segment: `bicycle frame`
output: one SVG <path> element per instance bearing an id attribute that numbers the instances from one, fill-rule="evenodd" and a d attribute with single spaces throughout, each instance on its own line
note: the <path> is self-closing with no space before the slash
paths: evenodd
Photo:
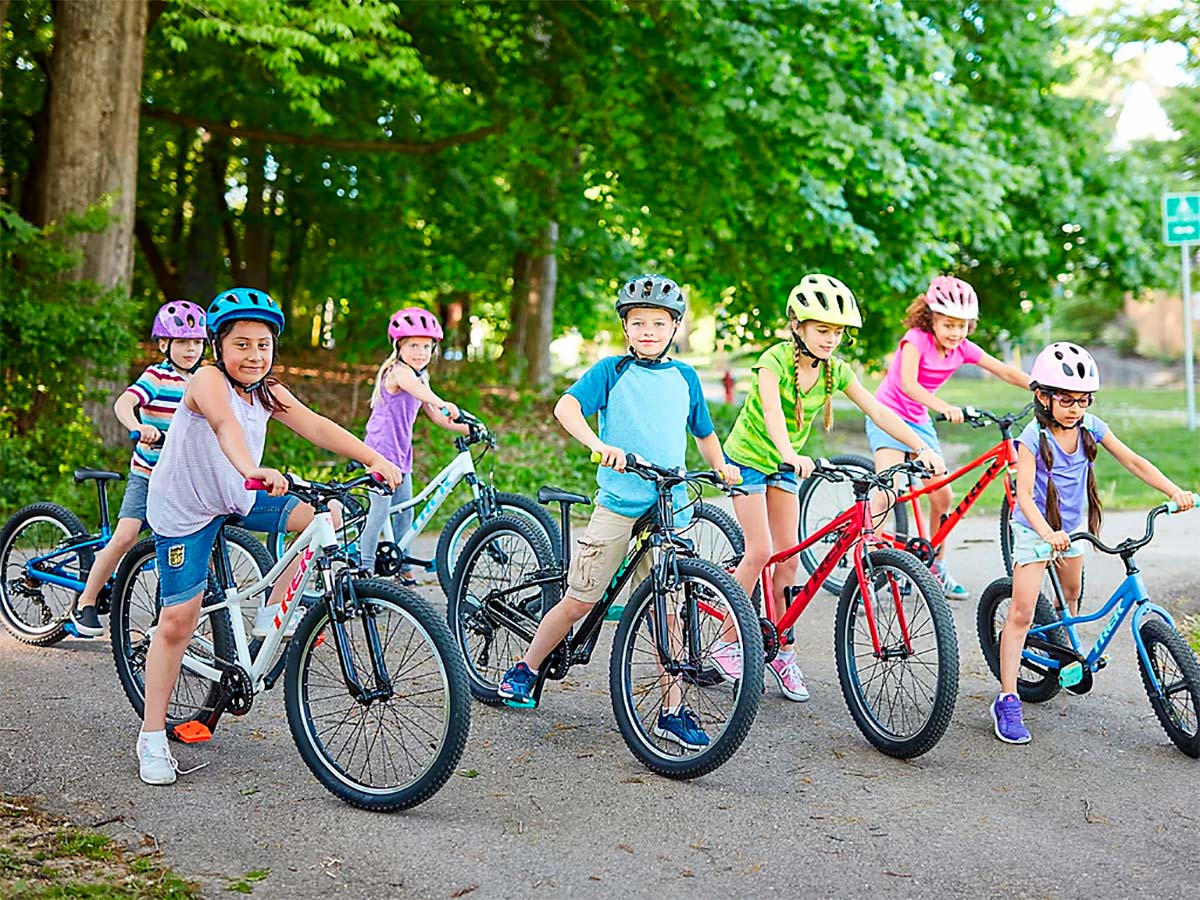
<path id="1" fill-rule="evenodd" d="M 55 571 L 49 572 L 36 567 L 69 554 L 89 549 L 102 550 L 111 539 L 112 535 L 106 481 L 97 479 L 98 504 L 100 527 L 98 534 L 79 535 L 68 539 L 66 543 L 48 554 L 28 560 L 25 564 L 26 575 L 36 580 L 82 593 L 86 586 L 86 578 L 82 580 Z M 114 575 L 110 575 L 107 584 L 111 584 Z"/>

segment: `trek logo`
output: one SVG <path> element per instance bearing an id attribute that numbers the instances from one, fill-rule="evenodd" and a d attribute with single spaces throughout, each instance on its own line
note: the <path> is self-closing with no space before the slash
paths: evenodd
<path id="1" fill-rule="evenodd" d="M 426 505 L 414 519 L 411 530 L 415 532 L 421 530 L 423 526 L 440 506 L 445 497 L 454 488 L 454 483 L 448 479 L 437 490 Z"/>
<path id="2" fill-rule="evenodd" d="M 286 615 L 294 596 L 300 585 L 309 563 L 315 553 L 311 545 L 300 560 L 300 564 L 289 585 L 286 594 L 274 619 L 274 626 L 277 630 L 282 624 L 282 616 Z"/>
<path id="3" fill-rule="evenodd" d="M 970 506 L 986 488 L 994 477 L 999 474 L 1000 470 L 1006 468 L 1006 462 L 998 457 L 988 468 L 982 477 L 968 491 L 964 498 L 955 509 L 952 516 L 956 518 L 961 517 Z"/>
<path id="4" fill-rule="evenodd" d="M 1114 632 L 1120 623 L 1122 616 L 1122 610 L 1118 608 L 1106 625 L 1101 634 L 1098 640 L 1098 645 L 1102 647 L 1106 645 Z"/>

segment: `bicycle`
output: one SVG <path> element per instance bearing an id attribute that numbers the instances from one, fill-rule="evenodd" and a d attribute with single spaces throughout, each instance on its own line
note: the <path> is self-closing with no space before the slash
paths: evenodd
<path id="1" fill-rule="evenodd" d="M 677 534 L 671 488 L 680 484 L 725 486 L 717 473 L 660 468 L 629 454 L 625 470 L 655 483 L 658 501 L 635 524 L 630 552 L 593 609 L 542 663 L 532 694 L 536 706 L 547 679 L 562 680 L 572 667 L 589 664 L 601 633 L 606 612 L 648 556 L 652 572 L 637 585 L 616 627 L 609 674 L 612 707 L 621 735 L 634 756 L 655 773 L 678 779 L 694 778 L 712 771 L 729 759 L 744 739 L 757 712 L 763 675 L 762 629 L 742 589 L 720 566 L 694 557 L 693 543 Z M 501 704 L 496 688 L 505 671 L 523 656 L 543 613 L 564 596 L 570 559 L 570 506 L 592 502 L 584 495 L 543 486 L 537 495 L 540 503 L 561 505 L 561 553 L 556 557 L 543 536 L 523 522 L 504 515 L 482 525 L 465 545 L 449 601 L 448 616 L 453 637 L 463 655 L 470 692 L 482 703 Z M 731 685 L 709 678 L 712 651 L 723 615 L 750 652 L 744 681 Z M 711 743 L 689 750 L 656 735 L 660 710 L 682 704 L 695 712 Z"/>
<path id="2" fill-rule="evenodd" d="M 461 662 L 444 623 L 423 598 L 394 584 L 367 577 L 349 564 L 335 532 L 329 504 L 354 488 L 374 481 L 368 474 L 345 484 L 324 484 L 287 476 L 290 493 L 313 506 L 314 519 L 260 579 L 241 589 L 234 584 L 223 542 L 217 539 L 218 564 L 202 600 L 203 634 L 189 644 L 168 712 L 168 733 L 186 743 L 209 740 L 223 714 L 247 715 L 255 698 L 283 678 L 287 719 L 297 750 L 313 775 L 336 797 L 359 808 L 387 811 L 409 808 L 428 799 L 448 781 L 463 752 L 469 727 L 470 701 Z M 126 559 L 113 599 L 113 655 L 118 677 L 137 715 L 144 716 L 144 664 L 160 608 L 157 585 L 144 582 L 142 576 L 153 569 L 152 559 Z M 250 642 L 241 610 L 244 601 L 268 590 L 295 559 L 301 560 L 267 634 Z M 299 601 L 316 572 L 321 598 L 308 609 L 285 647 L 289 622 L 305 608 Z M 265 489 L 261 482 L 246 481 L 248 490 Z M 148 617 L 145 627 L 134 619 Z"/>
<path id="3" fill-rule="evenodd" d="M 1023 701 L 1038 703 L 1050 700 L 1063 688 L 1077 694 L 1087 694 L 1094 686 L 1094 675 L 1108 666 L 1107 647 L 1131 611 L 1130 625 L 1143 684 L 1159 722 L 1174 744 L 1187 756 L 1200 759 L 1200 663 L 1166 610 L 1151 601 L 1133 555 L 1154 538 L 1154 522 L 1160 515 L 1179 511 L 1172 501 L 1150 509 L 1142 538 L 1127 538 L 1112 548 L 1087 531 L 1071 533 L 1071 540 L 1085 540 L 1106 554 L 1121 556 L 1126 575 L 1100 610 L 1087 615 L 1071 615 L 1063 599 L 1061 586 L 1050 565 L 1053 602 L 1040 592 L 1037 599 L 1033 624 L 1025 641 L 1017 690 Z M 1008 577 L 994 580 L 981 595 L 977 615 L 977 629 L 984 656 L 994 676 L 999 679 L 999 642 L 1011 603 L 1012 579 Z M 1076 625 L 1108 618 L 1095 643 L 1085 652 L 1076 630 Z"/>
<path id="4" fill-rule="evenodd" d="M 49 646 L 72 634 L 69 615 L 89 576 L 96 553 L 107 545 L 113 534 L 107 491 L 109 482 L 125 480 L 120 473 L 85 467 L 74 470 L 74 482 L 96 481 L 100 526 L 93 534 L 72 510 L 59 504 L 46 502 L 32 504 L 17 511 L 0 531 L 0 618 L 9 632 L 20 641 L 39 646 Z M 226 536 L 235 553 L 234 573 L 240 584 L 271 567 L 268 552 L 252 534 L 240 528 L 230 528 Z M 109 614 L 115 576 L 110 576 L 97 596 L 97 615 Z"/>
<path id="5" fill-rule="evenodd" d="M 911 553 L 928 566 L 932 566 L 949 535 L 984 491 L 998 478 L 1003 478 L 1004 494 L 1000 516 L 1000 540 L 1007 573 L 1012 573 L 1012 544 L 1011 515 L 1015 506 L 1015 471 L 1017 451 L 1013 430 L 1034 408 L 1031 402 L 1018 412 L 1001 415 L 969 406 L 963 408 L 964 422 L 977 429 L 994 423 L 1000 430 L 1001 440 L 974 460 L 953 472 L 923 483 L 910 476 L 908 492 L 895 497 L 890 510 L 893 521 L 892 528 L 876 527 L 876 537 L 896 548 Z M 818 479 L 806 479 L 799 494 L 800 514 L 799 539 L 803 541 L 850 506 L 853 498 Z M 985 469 L 963 498 L 931 535 L 922 514 L 920 498 L 985 465 Z M 855 454 L 842 454 L 828 460 L 834 465 L 858 467 L 873 473 L 875 467 L 872 458 Z M 833 570 L 825 586 L 833 594 L 840 595 L 847 570 L 843 564 Z M 809 551 L 801 554 L 801 563 L 811 576 L 818 561 L 815 553 Z M 909 506 L 916 526 L 916 536 L 909 529 Z M 935 420 L 945 421 L 944 415 L 936 414 Z M 893 486 L 888 484 L 886 490 L 895 494 Z"/>
<path id="6" fill-rule="evenodd" d="M 889 489 L 893 475 L 926 473 L 920 463 L 903 462 L 877 473 L 856 465 L 838 465 L 828 460 L 818 460 L 809 481 L 848 482 L 854 494 L 851 506 L 796 545 L 773 555 L 762 571 L 759 584 L 771 628 L 765 643 L 766 662 L 776 657 L 782 635 L 791 629 L 837 565 L 848 571 L 840 594 L 834 629 L 837 670 L 843 696 L 855 724 L 870 743 L 886 755 L 910 759 L 932 750 L 947 729 L 957 699 L 959 663 L 957 641 L 951 612 L 942 591 L 927 566 L 909 552 L 893 547 L 875 534 L 869 499 L 871 488 Z M 775 566 L 822 543 L 830 547 L 805 583 L 785 588 L 786 611 L 780 617 L 776 611 L 773 580 Z"/>

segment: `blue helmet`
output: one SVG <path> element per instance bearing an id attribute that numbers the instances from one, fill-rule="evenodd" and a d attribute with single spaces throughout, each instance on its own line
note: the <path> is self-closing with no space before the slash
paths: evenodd
<path id="1" fill-rule="evenodd" d="M 223 324 L 230 321 L 243 320 L 255 320 L 264 322 L 274 327 L 278 335 L 284 330 L 285 318 L 282 309 L 266 292 L 250 288 L 233 288 L 217 295 L 210 305 L 207 315 L 209 329 L 215 337 Z"/>

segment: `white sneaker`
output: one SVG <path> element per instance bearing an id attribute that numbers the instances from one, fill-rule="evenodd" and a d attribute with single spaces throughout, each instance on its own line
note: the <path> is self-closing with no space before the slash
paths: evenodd
<path id="1" fill-rule="evenodd" d="M 139 733 L 137 748 L 141 779 L 144 783 L 152 785 L 171 785 L 177 780 L 178 763 L 171 755 L 165 733 L 160 734 L 156 739 L 149 739 L 144 733 Z"/>
<path id="2" fill-rule="evenodd" d="M 274 619 L 280 612 L 281 604 L 270 604 L 257 609 L 254 626 L 251 630 L 251 638 L 264 638 L 274 628 Z M 291 638 L 295 633 L 304 614 L 304 609 L 295 610 L 290 621 L 287 626 L 283 636 L 286 639 Z"/>

